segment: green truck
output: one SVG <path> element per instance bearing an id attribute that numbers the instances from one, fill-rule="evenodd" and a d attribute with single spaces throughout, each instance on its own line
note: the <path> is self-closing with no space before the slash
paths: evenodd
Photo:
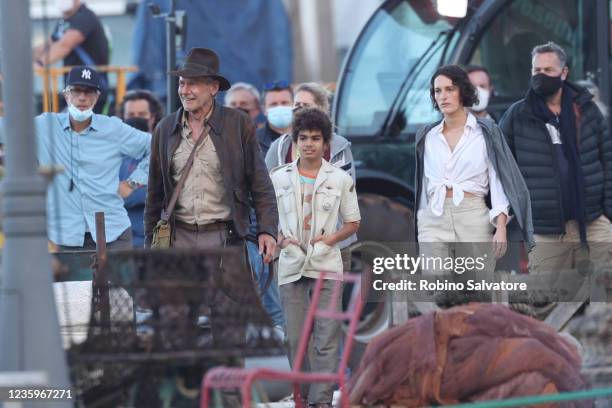
<path id="1" fill-rule="evenodd" d="M 530 52 L 534 45 L 553 41 L 565 48 L 569 55 L 570 79 L 574 81 L 588 79 L 599 87 L 601 101 L 608 106 L 610 102 L 610 16 L 612 0 L 469 0 L 464 18 L 443 16 L 436 7 L 444 1 L 428 0 L 386 0 L 374 13 L 360 34 L 347 56 L 339 78 L 333 112 L 337 132 L 351 140 L 357 171 L 357 185 L 363 221 L 359 233 L 360 241 L 377 243 L 414 241 L 413 214 L 414 207 L 415 133 L 422 125 L 441 119 L 432 106 L 429 93 L 429 81 L 436 68 L 443 64 L 482 65 L 490 71 L 495 92 L 488 109 L 497 118 L 514 102 L 523 97 L 528 87 L 531 63 Z M 369 303 L 360 333 L 362 341 L 366 342 L 393 322 L 390 302 Z M 462 1 L 452 0 L 456 7 Z"/>

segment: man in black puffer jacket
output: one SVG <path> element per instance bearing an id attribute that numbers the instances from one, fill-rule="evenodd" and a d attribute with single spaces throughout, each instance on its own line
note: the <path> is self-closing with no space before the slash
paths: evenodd
<path id="1" fill-rule="evenodd" d="M 532 272 L 554 271 L 575 266 L 580 247 L 597 242 L 612 242 L 612 227 L 610 220 L 612 213 L 612 142 L 603 116 L 592 100 L 592 95 L 586 90 L 567 81 L 568 72 L 566 51 L 553 42 L 534 47 L 532 54 L 532 74 L 530 88 L 525 98 L 512 105 L 501 120 L 500 124 L 530 192 L 536 246 L 530 254 L 530 268 Z M 595 254 L 591 244 L 591 260 Z"/>

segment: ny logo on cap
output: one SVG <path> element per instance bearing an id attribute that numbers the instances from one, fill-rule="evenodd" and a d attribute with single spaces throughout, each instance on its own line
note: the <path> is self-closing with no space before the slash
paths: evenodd
<path id="1" fill-rule="evenodd" d="M 83 69 L 81 76 L 81 78 L 89 80 L 91 80 L 91 71 L 87 69 Z"/>

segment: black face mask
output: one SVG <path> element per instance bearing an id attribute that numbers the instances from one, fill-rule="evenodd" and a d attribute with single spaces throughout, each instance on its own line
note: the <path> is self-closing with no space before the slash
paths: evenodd
<path id="1" fill-rule="evenodd" d="M 560 76 L 555 77 L 540 73 L 531 77 L 531 87 L 535 93 L 542 97 L 548 97 L 554 94 L 562 87 L 563 81 Z"/>

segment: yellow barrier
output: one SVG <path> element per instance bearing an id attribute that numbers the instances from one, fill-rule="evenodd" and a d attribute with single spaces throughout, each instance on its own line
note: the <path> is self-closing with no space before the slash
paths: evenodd
<path id="1" fill-rule="evenodd" d="M 53 67 L 37 68 L 35 73 L 41 77 L 43 82 L 43 112 L 59 112 L 59 77 L 63 76 L 69 72 L 72 67 L 67 65 L 66 67 Z M 98 72 L 102 72 L 117 75 L 115 97 L 116 107 L 117 112 L 126 92 L 126 73 L 131 72 L 136 72 L 138 68 L 135 66 L 96 66 L 95 68 Z"/>

